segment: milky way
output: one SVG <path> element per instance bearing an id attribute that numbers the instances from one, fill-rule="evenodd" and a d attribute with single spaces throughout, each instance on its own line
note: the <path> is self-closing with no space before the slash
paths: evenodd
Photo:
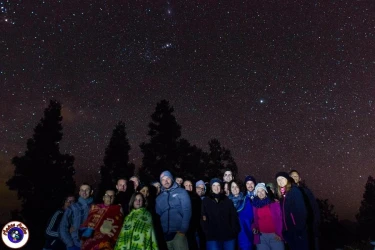
<path id="1" fill-rule="evenodd" d="M 0 130 L 1 198 L 10 199 L 11 193 L 5 191 L 5 182 L 14 171 L 9 159 L 22 153 L 51 98 L 62 102 L 64 136 L 61 145 L 61 151 L 76 156 L 77 181 L 87 178 L 98 181 L 98 170 L 113 129 L 120 119 L 126 123 L 128 136 L 132 147 L 131 160 L 140 167 L 142 156 L 138 145 L 147 139 L 147 125 L 158 101 L 166 98 L 175 109 L 175 115 L 182 128 L 182 136 L 206 151 L 209 139 L 218 138 L 223 146 L 230 149 L 239 167 L 241 180 L 247 174 L 252 174 L 260 181 L 273 181 L 275 172 L 297 168 L 317 197 L 330 200 L 341 219 L 352 219 L 358 209 L 368 175 L 375 176 L 375 109 L 375 1 L 219 1 L 101 1 L 93 0 L 86 3 L 74 1 L 0 1 L 1 52 L 0 73 L 1 88 L 0 95 Z"/>

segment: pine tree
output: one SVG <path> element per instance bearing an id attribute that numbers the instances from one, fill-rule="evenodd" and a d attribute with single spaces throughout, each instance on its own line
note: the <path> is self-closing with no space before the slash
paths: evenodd
<path id="1" fill-rule="evenodd" d="M 204 160 L 205 161 L 204 178 L 209 179 L 216 177 L 221 178 L 225 170 L 230 169 L 235 177 L 238 172 L 238 168 L 233 157 L 232 158 L 231 151 L 221 146 L 220 142 L 216 139 L 209 140 L 209 151 Z"/>
<path id="2" fill-rule="evenodd" d="M 361 238 L 366 240 L 370 238 L 375 241 L 375 179 L 371 176 L 369 176 L 367 182 L 365 186 L 365 190 L 363 196 L 363 200 L 361 201 L 361 205 L 359 209 L 359 213 L 355 216 L 359 224 L 360 234 Z"/>
<path id="3" fill-rule="evenodd" d="M 35 127 L 33 137 L 27 140 L 27 149 L 23 156 L 16 156 L 12 159 L 12 163 L 15 167 L 14 175 L 6 182 L 10 190 L 17 190 L 18 197 L 21 201 L 22 207 L 20 214 L 33 235 L 30 239 L 29 245 L 35 246 L 35 249 L 41 248 L 40 244 L 42 243 L 45 227 L 49 218 L 57 208 L 61 207 L 61 201 L 66 195 L 74 192 L 75 188 L 75 183 L 73 177 L 75 171 L 73 167 L 74 157 L 70 155 L 60 153 L 59 144 L 63 136 L 61 123 L 62 119 L 61 112 L 61 104 L 56 101 L 50 101 L 49 106 L 44 110 L 44 115 L 39 124 Z"/>
<path id="4" fill-rule="evenodd" d="M 149 142 L 145 142 L 140 145 L 141 150 L 144 155 L 142 161 L 142 166 L 140 170 L 140 177 L 144 180 L 159 180 L 160 173 L 165 170 L 169 170 L 173 172 L 177 169 L 178 163 L 178 141 L 181 135 L 181 127 L 177 122 L 175 116 L 173 115 L 174 109 L 170 106 L 168 101 L 162 99 L 157 105 L 155 111 L 151 116 L 152 120 L 149 124 L 149 130 L 148 135 L 151 137 Z"/>
<path id="5" fill-rule="evenodd" d="M 190 144 L 186 139 L 180 139 L 178 142 L 178 157 L 179 155 L 178 164 L 175 170 L 179 175 L 184 177 L 184 178 L 192 181 L 196 181 L 202 177 L 204 166 L 204 161 L 203 161 L 205 153 L 199 148 Z"/>
<path id="6" fill-rule="evenodd" d="M 109 144 L 105 150 L 104 164 L 101 168 L 100 172 L 101 176 L 101 183 L 99 184 L 99 188 L 98 197 L 102 197 L 106 189 L 114 187 L 118 178 L 130 178 L 134 173 L 135 167 L 133 163 L 129 163 L 129 152 L 131 148 L 129 142 L 127 138 L 126 129 L 124 122 L 119 121 L 112 133 L 112 135 Z"/>

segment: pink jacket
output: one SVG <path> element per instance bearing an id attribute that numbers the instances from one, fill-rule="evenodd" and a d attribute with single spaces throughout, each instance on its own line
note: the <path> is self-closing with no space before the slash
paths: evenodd
<path id="1" fill-rule="evenodd" d="M 280 203 L 278 202 L 274 202 L 270 204 L 269 205 L 271 214 L 273 221 L 275 227 L 276 233 L 281 239 L 283 239 L 282 234 L 282 216 L 281 212 Z M 259 222 L 258 213 L 258 208 L 254 207 L 253 208 L 254 220 L 252 225 L 252 229 L 259 229 L 258 220 Z M 260 242 L 260 235 L 258 234 L 254 234 L 254 244 L 259 244 Z"/>

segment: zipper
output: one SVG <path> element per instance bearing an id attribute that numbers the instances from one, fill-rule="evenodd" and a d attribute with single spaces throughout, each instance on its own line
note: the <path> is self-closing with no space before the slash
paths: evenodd
<path id="1" fill-rule="evenodd" d="M 290 215 L 292 219 L 294 225 L 296 226 L 296 223 L 294 218 L 293 213 L 290 213 Z"/>
<path id="2" fill-rule="evenodd" d="M 284 225 L 287 232 L 288 230 L 285 217 L 285 209 L 286 195 L 284 196 L 283 209 L 283 213 L 284 217 L 283 215 Z"/>

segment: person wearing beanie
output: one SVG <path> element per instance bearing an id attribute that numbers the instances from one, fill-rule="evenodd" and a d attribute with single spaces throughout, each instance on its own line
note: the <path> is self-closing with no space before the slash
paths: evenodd
<path id="1" fill-rule="evenodd" d="M 191 203 L 189 195 L 186 190 L 180 187 L 174 180 L 172 174 L 168 171 L 163 171 L 160 176 L 161 188 L 161 192 L 156 199 L 156 213 L 159 215 L 166 243 L 169 250 L 176 249 L 189 250 L 187 239 L 185 235 L 189 228 L 189 225 L 192 213 Z"/>
<path id="2" fill-rule="evenodd" d="M 309 248 L 307 229 L 307 211 L 302 193 L 299 189 L 294 183 L 293 179 L 290 178 L 288 173 L 284 172 L 278 172 L 275 177 L 278 185 L 277 192 L 280 198 L 280 202 L 281 212 L 283 224 L 282 235 L 291 250 L 308 250 Z"/>
<path id="3" fill-rule="evenodd" d="M 255 178 L 253 176 L 249 175 L 245 177 L 245 181 L 244 182 L 246 186 L 247 193 L 246 194 L 251 200 L 252 201 L 254 197 L 254 190 L 256 183 L 257 185 Z"/>
<path id="4" fill-rule="evenodd" d="M 201 226 L 206 237 L 206 249 L 235 250 L 236 246 L 236 240 L 241 229 L 236 210 L 231 200 L 230 200 L 221 192 L 222 186 L 221 188 L 222 183 L 220 179 L 215 178 L 210 181 L 210 192 L 205 199 L 202 200 Z"/>
<path id="5" fill-rule="evenodd" d="M 253 249 L 253 236 L 252 229 L 251 225 L 253 220 L 253 209 L 249 197 L 245 195 L 241 192 L 241 186 L 239 182 L 235 180 L 229 181 L 229 191 L 230 193 L 228 197 L 233 203 L 233 204 L 236 209 L 238 216 L 240 224 L 241 229 L 237 238 L 239 250 Z"/>
<path id="6" fill-rule="evenodd" d="M 195 186 L 196 188 L 196 192 L 199 197 L 203 200 L 205 196 L 206 188 L 205 184 L 203 180 L 198 180 L 200 181 L 196 182 Z"/>
<path id="7" fill-rule="evenodd" d="M 281 213 L 280 204 L 267 196 L 267 186 L 263 183 L 258 183 L 256 186 L 254 191 L 255 195 L 252 205 L 253 205 L 254 220 L 252 225 L 254 236 L 254 242 L 257 246 L 257 249 L 284 250 L 284 244 L 282 234 L 282 218 Z"/>

